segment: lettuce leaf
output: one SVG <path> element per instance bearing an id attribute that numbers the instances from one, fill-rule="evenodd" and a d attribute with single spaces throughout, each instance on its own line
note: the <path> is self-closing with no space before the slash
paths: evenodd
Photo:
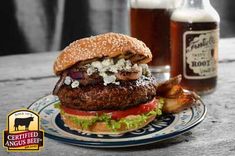
<path id="1" fill-rule="evenodd" d="M 149 112 L 145 114 L 138 115 L 132 118 L 123 118 L 119 120 L 116 120 L 112 119 L 110 115 L 104 114 L 103 114 L 99 116 L 98 115 L 91 119 L 82 119 L 78 118 L 75 116 L 69 116 L 69 119 L 73 122 L 81 126 L 83 130 L 84 129 L 90 129 L 88 128 L 97 122 L 105 122 L 108 127 L 109 128 L 113 131 L 117 131 L 122 127 L 120 126 L 124 125 L 128 128 L 136 128 L 138 127 L 148 120 L 149 117 L 153 115 L 159 116 L 162 115 L 162 109 L 164 101 L 164 99 L 159 99 L 158 107 L 156 109 Z M 57 104 L 56 104 L 53 106 L 60 109 L 59 105 Z M 62 115 L 64 112 L 62 109 L 61 111 Z"/>
<path id="2" fill-rule="evenodd" d="M 60 105 L 61 105 L 59 101 L 58 103 L 54 104 L 54 108 L 60 109 Z"/>

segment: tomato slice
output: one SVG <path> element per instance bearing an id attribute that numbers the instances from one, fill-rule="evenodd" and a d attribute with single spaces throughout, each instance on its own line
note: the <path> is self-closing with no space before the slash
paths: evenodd
<path id="1" fill-rule="evenodd" d="M 143 104 L 140 105 L 136 107 L 130 108 L 126 110 L 115 111 L 111 112 L 111 115 L 113 119 L 118 119 L 123 118 L 129 115 L 137 115 L 150 112 L 150 111 L 155 109 L 157 105 L 157 103 L 155 99 L 153 99 L 153 100 L 147 103 Z"/>
<path id="2" fill-rule="evenodd" d="M 117 120 L 125 117 L 129 115 L 137 115 L 145 113 L 150 112 L 150 111 L 155 109 L 157 105 L 157 103 L 155 99 L 153 99 L 153 100 L 147 103 L 141 104 L 135 107 L 130 108 L 125 110 L 114 110 L 96 111 L 85 111 L 74 109 L 69 108 L 62 106 L 61 106 L 64 111 L 64 112 L 75 115 L 84 116 L 88 116 L 101 115 L 105 113 L 109 115 L 111 115 L 112 119 L 116 119 Z"/>

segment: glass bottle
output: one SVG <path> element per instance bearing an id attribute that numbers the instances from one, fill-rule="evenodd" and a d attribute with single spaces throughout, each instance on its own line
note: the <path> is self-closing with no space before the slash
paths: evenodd
<path id="1" fill-rule="evenodd" d="M 171 60 L 171 77 L 181 74 L 182 76 L 182 81 L 181 83 L 184 88 L 195 91 L 200 94 L 204 94 L 209 93 L 215 90 L 217 79 L 218 50 L 219 32 L 219 25 L 220 19 L 218 14 L 215 10 L 211 5 L 209 0 L 184 0 L 179 8 L 173 11 L 171 16 L 170 29 Z"/>

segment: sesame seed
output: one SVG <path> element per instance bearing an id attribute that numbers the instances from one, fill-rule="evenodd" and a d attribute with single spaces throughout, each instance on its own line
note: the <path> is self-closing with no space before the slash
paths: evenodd
<path id="1" fill-rule="evenodd" d="M 107 34 L 96 35 L 98 36 L 93 36 L 74 41 L 66 47 L 64 49 L 61 53 L 57 58 L 54 65 L 55 72 L 58 73 L 70 67 L 80 61 L 83 61 L 88 59 L 92 59 L 96 57 L 114 57 L 120 54 L 123 54 L 127 52 L 127 51 L 136 54 L 146 57 L 146 60 L 150 62 L 152 55 L 149 49 L 143 42 L 138 40 L 135 38 L 126 35 L 114 33 L 105 33 Z"/>

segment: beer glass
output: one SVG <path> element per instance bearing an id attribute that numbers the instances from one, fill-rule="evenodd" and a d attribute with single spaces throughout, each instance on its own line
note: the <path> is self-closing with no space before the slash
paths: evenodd
<path id="1" fill-rule="evenodd" d="M 161 72 L 165 72 L 163 71 L 169 72 L 170 58 L 170 45 L 169 37 L 170 33 L 169 29 L 170 23 L 170 18 L 171 12 L 174 7 L 174 0 L 130 0 L 130 24 L 131 36 L 143 41 L 150 49 L 153 55 L 153 60 L 149 63 L 151 71 L 154 73 Z"/>

